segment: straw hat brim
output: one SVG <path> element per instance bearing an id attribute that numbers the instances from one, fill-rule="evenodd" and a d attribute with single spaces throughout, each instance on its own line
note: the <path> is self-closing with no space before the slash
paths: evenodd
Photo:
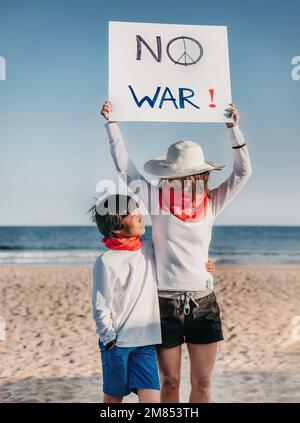
<path id="1" fill-rule="evenodd" d="M 180 167 L 177 165 L 171 165 L 167 164 L 166 160 L 166 156 L 158 156 L 146 162 L 143 167 L 146 172 L 154 176 L 161 177 L 182 177 L 213 170 L 221 170 L 227 166 L 225 165 L 221 165 L 208 160 L 205 160 L 203 164 L 196 167 L 195 166 L 189 167 Z"/>

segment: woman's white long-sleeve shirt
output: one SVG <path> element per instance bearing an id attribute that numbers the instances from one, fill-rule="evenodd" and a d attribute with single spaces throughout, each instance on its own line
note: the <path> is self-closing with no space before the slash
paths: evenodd
<path id="1" fill-rule="evenodd" d="M 121 250 L 108 250 L 101 254 L 96 260 L 93 271 L 93 290 L 92 294 L 93 316 L 96 323 L 96 331 L 104 345 L 116 338 L 116 345 L 122 347 L 130 347 L 162 344 L 161 334 L 160 317 L 157 290 L 153 243 L 149 241 L 143 241 L 142 248 L 136 251 Z"/>
<path id="2" fill-rule="evenodd" d="M 212 227 L 215 219 L 241 190 L 245 185 L 252 172 L 248 149 L 246 145 L 240 148 L 233 149 L 233 171 L 225 181 L 217 187 L 211 190 L 212 198 L 208 199 L 206 218 L 197 222 L 188 222 L 180 220 L 171 213 L 167 214 L 159 210 L 158 189 L 156 185 L 147 181 L 139 172 L 132 161 L 128 156 L 119 126 L 115 122 L 106 124 L 110 145 L 111 152 L 116 168 L 132 189 L 139 188 L 138 196 L 145 204 L 151 216 L 152 224 L 152 235 L 155 254 L 158 290 L 179 291 L 205 291 L 208 295 L 213 289 L 213 276 L 204 268 L 208 258 L 208 253 L 212 232 Z M 232 147 L 242 145 L 246 142 L 238 125 L 231 128 L 227 128 Z"/>

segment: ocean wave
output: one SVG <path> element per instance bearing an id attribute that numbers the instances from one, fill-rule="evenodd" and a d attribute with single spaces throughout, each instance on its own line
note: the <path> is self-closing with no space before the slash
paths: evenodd
<path id="1" fill-rule="evenodd" d="M 58 251 L 59 250 L 53 251 L 42 251 L 38 250 L 32 251 L 21 251 L 14 251 L 9 252 L 0 251 L 0 264 L 27 264 L 54 265 L 92 265 L 101 252 L 96 250 L 81 250 L 76 251 L 72 250 Z"/>

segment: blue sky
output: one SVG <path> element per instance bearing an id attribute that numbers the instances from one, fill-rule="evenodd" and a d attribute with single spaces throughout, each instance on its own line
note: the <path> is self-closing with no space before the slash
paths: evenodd
<path id="1" fill-rule="evenodd" d="M 7 81 L 0 81 L 0 225 L 30 225 L 89 224 L 86 211 L 92 204 L 97 182 L 104 178 L 115 178 L 103 119 L 99 115 L 101 105 L 108 95 L 107 84 L 108 21 L 154 22 L 184 24 L 228 25 L 229 48 L 233 102 L 237 105 L 241 115 L 240 127 L 245 135 L 252 161 L 253 173 L 249 183 L 216 220 L 216 224 L 283 225 L 300 225 L 299 165 L 300 153 L 300 81 L 291 79 L 292 57 L 300 55 L 300 1 L 222 1 L 206 2 L 197 0 L 181 2 L 152 0 L 151 2 L 78 0 L 66 1 L 0 0 L 0 56 L 5 57 L 7 65 Z M 227 165 L 224 171 L 213 174 L 211 187 L 216 186 L 229 176 L 232 168 L 232 152 L 224 124 L 120 122 L 120 126 L 126 140 L 129 152 L 141 170 L 144 161 L 153 156 L 164 153 L 168 145 L 183 138 L 200 142 L 206 158 Z"/>

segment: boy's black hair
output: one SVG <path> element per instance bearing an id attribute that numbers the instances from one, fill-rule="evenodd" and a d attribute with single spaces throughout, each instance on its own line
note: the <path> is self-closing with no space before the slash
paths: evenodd
<path id="1" fill-rule="evenodd" d="M 121 230 L 123 227 L 122 220 L 127 216 L 135 209 L 139 207 L 139 204 L 131 197 L 126 195 L 120 194 L 116 194 L 112 195 L 109 195 L 93 206 L 88 212 L 91 213 L 91 217 L 92 221 L 96 223 L 99 231 L 107 238 L 112 237 L 116 237 L 116 235 L 112 232 L 116 230 Z"/>

